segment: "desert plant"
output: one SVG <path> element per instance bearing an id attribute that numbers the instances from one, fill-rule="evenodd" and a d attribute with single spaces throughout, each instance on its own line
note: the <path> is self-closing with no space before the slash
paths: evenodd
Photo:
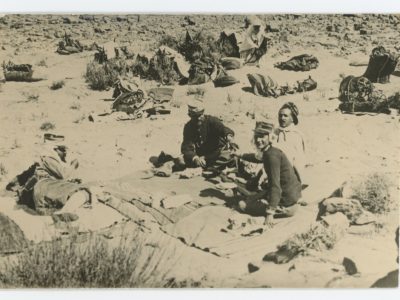
<path id="1" fill-rule="evenodd" d="M 4 163 L 0 163 L 0 176 L 4 176 L 8 174 L 8 172 L 4 165 L 2 164 Z"/>
<path id="2" fill-rule="evenodd" d="M 122 238 L 118 244 L 114 246 L 109 245 L 104 238 L 94 235 L 90 236 L 86 241 L 80 241 L 76 234 L 69 238 L 57 239 L 30 246 L 15 259 L 8 259 L 0 271 L 0 287 L 39 287 L 43 288 L 100 287 L 104 288 L 109 287 L 199 287 L 200 283 L 189 280 L 182 282 L 178 282 L 173 278 L 167 277 L 167 270 L 159 270 L 160 261 L 169 262 L 169 257 L 172 253 L 158 247 L 149 247 L 143 238 L 138 236 Z M 163 266 L 168 269 L 172 266 Z"/>
<path id="3" fill-rule="evenodd" d="M 51 90 L 57 90 L 62 88 L 65 84 L 66 83 L 62 80 L 58 80 L 60 81 L 54 81 L 50 87 Z"/>
<path id="4" fill-rule="evenodd" d="M 78 102 L 73 102 L 70 107 L 70 109 L 74 110 L 78 110 L 82 107 L 81 106 Z"/>
<path id="5" fill-rule="evenodd" d="M 37 102 L 39 99 L 39 94 L 35 93 L 24 93 L 22 94 L 26 97 L 26 101 L 24 102 Z"/>
<path id="6" fill-rule="evenodd" d="M 158 49 L 161 46 L 166 46 L 177 51 L 178 51 L 180 41 L 175 37 L 171 35 L 167 34 L 163 35 L 162 35 L 160 39 L 158 41 L 156 45 Z"/>
<path id="7" fill-rule="evenodd" d="M 297 234 L 287 240 L 282 244 L 278 247 L 278 251 L 289 251 L 292 253 L 307 255 L 310 250 L 314 250 L 319 251 L 332 249 L 337 241 L 337 236 L 335 232 L 330 228 L 318 223 L 319 224 L 312 225 L 306 232 Z"/>
<path id="8" fill-rule="evenodd" d="M 127 71 L 128 67 L 124 59 L 109 59 L 105 64 L 100 64 L 94 61 L 90 62 L 87 66 L 85 75 L 84 76 L 86 81 L 91 89 L 98 90 L 105 90 L 113 86 L 118 79 L 119 75 L 125 75 Z"/>
<path id="9" fill-rule="evenodd" d="M 394 201 L 390 195 L 390 189 L 391 183 L 389 178 L 384 174 L 375 172 L 354 180 L 350 184 L 351 196 L 349 197 L 359 200 L 362 206 L 367 210 L 373 213 L 381 214 L 389 212 L 394 206 Z"/>
<path id="10" fill-rule="evenodd" d="M 45 59 L 40 60 L 37 64 L 37 66 L 46 67 L 47 67 L 47 63 Z"/>
<path id="11" fill-rule="evenodd" d="M 51 130 L 55 129 L 55 124 L 50 122 L 44 122 L 40 127 L 40 129 L 44 131 Z"/>

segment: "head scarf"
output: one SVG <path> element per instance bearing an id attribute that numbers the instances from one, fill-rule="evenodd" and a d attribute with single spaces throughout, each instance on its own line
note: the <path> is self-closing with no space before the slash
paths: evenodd
<path id="1" fill-rule="evenodd" d="M 289 109 L 291 112 L 292 118 L 295 125 L 299 124 L 298 123 L 298 119 L 299 111 L 296 105 L 292 102 L 286 102 L 280 109 L 280 110 L 285 109 Z"/>

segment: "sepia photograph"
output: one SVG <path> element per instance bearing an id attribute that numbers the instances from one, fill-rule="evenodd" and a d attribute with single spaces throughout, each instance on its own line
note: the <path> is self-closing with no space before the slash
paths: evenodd
<path id="1" fill-rule="evenodd" d="M 367 12 L 326 13 L 285 11 L 275 12 L 184 12 L 154 11 L 97 12 L 94 6 L 93 12 L 47 12 L 0 12 L 0 290 L 40 288 L 51 289 L 92 288 L 238 288 L 358 288 L 398 288 L 400 168 L 400 13 Z"/>

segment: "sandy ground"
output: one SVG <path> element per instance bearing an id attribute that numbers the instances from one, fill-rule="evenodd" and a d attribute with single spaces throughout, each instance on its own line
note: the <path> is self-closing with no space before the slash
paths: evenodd
<path id="1" fill-rule="evenodd" d="M 34 65 L 34 76 L 45 79 L 34 83 L 10 82 L 0 85 L 0 162 L 3 170 L 0 176 L 0 184 L 3 188 L 7 181 L 29 165 L 41 150 L 44 132 L 39 127 L 45 122 L 52 122 L 56 128 L 48 132 L 65 135 L 67 143 L 80 162 L 77 175 L 85 182 L 110 180 L 150 167 L 149 158 L 162 150 L 173 155 L 179 154 L 183 125 L 188 120 L 186 108 L 188 86 L 175 86 L 172 114 L 152 119 L 142 119 L 131 121 L 117 121 L 112 116 L 102 117 L 97 115 L 110 110 L 112 90 L 100 92 L 89 89 L 83 78 L 87 63 L 93 60 L 94 52 L 87 51 L 69 56 L 63 56 L 55 53 L 57 43 L 64 30 L 88 44 L 95 41 L 100 44 L 114 37 L 119 44 L 127 44 L 141 51 L 149 51 L 154 45 L 154 40 L 164 32 L 182 34 L 185 29 L 178 25 L 183 22 L 183 16 L 176 16 L 163 20 L 159 28 L 154 29 L 150 24 L 160 18 L 156 16 L 143 17 L 138 24 L 134 15 L 126 22 L 118 22 L 109 18 L 107 22 L 62 24 L 62 16 L 33 17 L 35 16 L 8 18 L 7 24 L 1 24 L 0 37 L 0 61 L 12 60 L 16 63 L 28 63 Z M 343 75 L 361 75 L 366 67 L 353 67 L 348 64 L 354 60 L 367 62 L 371 49 L 379 43 L 392 50 L 394 36 L 398 37 L 398 27 L 389 21 L 380 24 L 378 19 L 364 20 L 360 18 L 346 24 L 343 17 L 314 17 L 309 29 L 304 19 L 294 19 L 290 17 L 268 18 L 278 28 L 288 23 L 287 29 L 275 34 L 275 44 L 262 60 L 260 68 L 248 67 L 230 72 L 241 82 L 227 88 L 215 88 L 211 82 L 200 86 L 206 90 L 204 99 L 207 113 L 221 117 L 236 133 L 236 140 L 243 151 L 251 150 L 250 140 L 255 121 L 248 114 L 273 116 L 276 120 L 278 110 L 285 101 L 292 101 L 300 108 L 299 127 L 304 134 L 306 142 L 307 158 L 306 179 L 311 185 L 321 180 L 344 181 L 352 174 L 380 171 L 390 174 L 394 182 L 399 182 L 400 159 L 399 114 L 366 115 L 360 116 L 343 114 L 337 110 L 339 102 L 337 98 L 339 84 Z M 268 75 L 281 84 L 303 80 L 310 76 L 319 83 L 317 89 L 307 93 L 283 96 L 276 99 L 257 96 L 242 89 L 249 86 L 246 74 L 252 72 Z M 317 69 L 307 72 L 282 71 L 272 67 L 274 63 L 302 53 L 314 54 L 321 63 Z M 227 27 L 232 29 L 240 24 L 241 16 L 230 17 L 194 16 L 194 21 L 215 32 Z M 361 36 L 351 28 L 352 23 L 364 22 L 369 25 L 378 23 L 378 29 L 367 38 Z M 400 78 L 392 75 L 390 84 L 375 84 L 376 88 L 381 89 L 389 96 L 399 91 Z M 332 33 L 317 29 L 336 23 L 344 27 L 341 31 Z M 55 80 L 65 80 L 65 87 L 54 91 L 49 88 Z M 141 85 L 148 88 L 157 86 L 157 82 L 143 81 Z M 391 235 L 385 240 L 392 249 L 396 249 Z M 98 27 L 104 30 L 104 34 L 93 33 L 93 29 Z M 344 32 L 349 32 L 351 42 L 343 39 Z M 19 23 L 26 24 L 18 29 L 9 27 Z M 395 217 L 391 221 L 394 225 L 399 224 Z M 94 123 L 88 120 L 89 115 L 94 118 Z M 50 20 L 55 20 L 56 24 L 49 24 Z"/>

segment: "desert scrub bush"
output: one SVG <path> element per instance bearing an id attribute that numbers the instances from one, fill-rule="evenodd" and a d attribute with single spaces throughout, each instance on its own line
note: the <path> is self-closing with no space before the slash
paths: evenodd
<path id="1" fill-rule="evenodd" d="M 48 66 L 46 61 L 47 60 L 44 59 L 40 60 L 37 64 L 37 66 L 43 67 L 47 67 Z"/>
<path id="2" fill-rule="evenodd" d="M 167 34 L 163 35 L 162 35 L 160 39 L 157 41 L 156 46 L 158 48 L 161 46 L 166 46 L 177 51 L 178 51 L 180 40 L 178 39 L 174 36 Z"/>
<path id="3" fill-rule="evenodd" d="M 54 81 L 50 87 L 51 90 L 57 90 L 62 88 L 65 84 L 66 83 L 62 80 L 58 81 Z"/>
<path id="4" fill-rule="evenodd" d="M 86 81 L 91 89 L 96 90 L 106 90 L 114 85 L 120 75 L 126 75 L 128 68 L 128 66 L 125 60 L 121 59 L 111 59 L 104 64 L 100 64 L 94 61 L 89 63 L 86 68 L 86 72 L 84 76 Z"/>
<path id="5" fill-rule="evenodd" d="M 182 286 L 197 287 L 200 283 L 192 281 L 178 282 L 173 278 L 168 277 L 165 272 L 158 269 L 160 261 L 170 261 L 164 256 L 166 252 L 157 247 L 149 247 L 142 238 L 135 237 L 121 239 L 117 245 L 111 246 L 102 237 L 93 235 L 85 241 L 78 241 L 78 235 L 65 239 L 59 239 L 30 246 L 13 260 L 6 260 L 5 265 L 0 271 L 0 287 L 67 288 L 96 288 L 145 287 L 184 287 Z"/>
<path id="6" fill-rule="evenodd" d="M 287 240 L 282 244 L 278 247 L 278 251 L 288 251 L 292 253 L 300 254 L 305 255 L 309 254 L 310 250 L 320 251 L 332 249 L 337 241 L 337 236 L 335 232 L 330 228 L 319 223 L 311 226 L 306 232 L 297 234 Z"/>
<path id="7" fill-rule="evenodd" d="M 35 93 L 24 93 L 22 94 L 26 97 L 26 101 L 24 102 L 37 102 L 39 99 L 39 94 Z"/>
<path id="8" fill-rule="evenodd" d="M 78 110 L 82 107 L 81 106 L 78 102 L 73 102 L 70 107 L 70 109 L 74 110 Z"/>
<path id="9" fill-rule="evenodd" d="M 350 197 L 359 200 L 362 206 L 367 210 L 373 213 L 381 214 L 389 212 L 395 207 L 395 203 L 394 199 L 390 196 L 390 188 L 392 184 L 389 178 L 385 174 L 381 173 L 374 172 L 362 177 L 352 180 L 349 185 L 350 187 Z"/>
<path id="10" fill-rule="evenodd" d="M 55 129 L 55 124 L 50 122 L 44 122 L 40 127 L 40 129 L 44 131 L 51 130 Z"/>
<path id="11" fill-rule="evenodd" d="M 1 181 L 1 177 L 7 175 L 8 173 L 8 172 L 3 163 L 0 163 L 0 177 L 1 175 L 0 179 Z"/>

